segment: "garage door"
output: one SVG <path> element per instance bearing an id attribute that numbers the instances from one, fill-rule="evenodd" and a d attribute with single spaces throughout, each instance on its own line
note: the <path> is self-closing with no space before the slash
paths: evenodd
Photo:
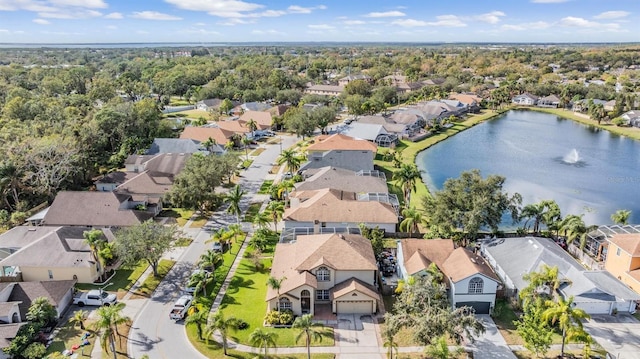
<path id="1" fill-rule="evenodd" d="M 490 302 L 457 302 L 455 307 L 461 307 L 466 306 L 471 307 L 475 310 L 475 314 L 489 314 L 490 308 Z"/>
<path id="2" fill-rule="evenodd" d="M 575 302 L 577 307 L 584 310 L 587 314 L 608 314 L 611 307 L 611 302 Z"/>
<path id="3" fill-rule="evenodd" d="M 371 301 L 337 301 L 337 313 L 340 314 L 354 313 L 361 314 L 371 314 L 372 310 L 373 302 Z"/>

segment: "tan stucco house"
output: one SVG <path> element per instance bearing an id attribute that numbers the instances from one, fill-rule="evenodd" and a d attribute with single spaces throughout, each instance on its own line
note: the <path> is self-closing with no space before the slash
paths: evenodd
<path id="1" fill-rule="evenodd" d="M 640 234 L 635 233 L 633 234 L 617 234 L 608 239 L 609 242 L 608 253 L 605 264 L 605 269 L 615 277 L 635 291 L 640 294 Z"/>

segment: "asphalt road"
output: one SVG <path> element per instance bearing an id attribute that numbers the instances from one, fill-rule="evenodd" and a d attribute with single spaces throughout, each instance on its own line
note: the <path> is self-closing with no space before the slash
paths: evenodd
<path id="1" fill-rule="evenodd" d="M 175 258 L 177 262 L 135 318 L 129 333 L 129 342 L 128 353 L 131 358 L 140 358 L 145 354 L 154 359 L 195 358 L 206 358 L 189 344 L 183 321 L 175 322 L 169 319 L 169 313 L 174 302 L 181 294 L 181 288 L 199 257 L 210 245 L 203 243 L 210 238 L 211 231 L 228 224 L 235 222 L 235 218 L 223 212 L 216 212 L 205 226 L 208 230 L 196 229 L 186 231 L 194 240 L 179 258 Z M 273 163 L 280 154 L 280 145 L 267 145 L 265 150 L 254 161 L 250 168 L 243 172 L 240 181 L 240 185 L 247 193 L 242 202 L 241 207 L 245 210 L 271 169 Z M 282 149 L 287 149 L 298 140 L 292 136 L 282 136 Z"/>

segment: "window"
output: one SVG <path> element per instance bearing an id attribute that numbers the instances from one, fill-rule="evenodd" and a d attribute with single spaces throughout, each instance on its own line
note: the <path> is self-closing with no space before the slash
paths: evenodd
<path id="1" fill-rule="evenodd" d="M 279 304 L 279 310 L 282 311 L 287 310 L 291 310 L 292 308 L 292 304 L 290 300 L 288 298 L 284 297 L 280 299 Z"/>
<path id="2" fill-rule="evenodd" d="M 48 270 L 48 273 L 49 279 L 53 279 L 54 278 L 52 270 Z"/>
<path id="3" fill-rule="evenodd" d="M 617 248 L 616 255 L 619 256 L 621 255 L 621 248 Z"/>
<path id="4" fill-rule="evenodd" d="M 323 301 L 329 300 L 329 291 L 327 290 L 316 290 L 316 300 Z"/>
<path id="5" fill-rule="evenodd" d="M 475 277 L 477 278 L 472 278 L 469 283 L 468 292 L 470 294 L 479 294 L 483 293 L 483 280 L 480 278 Z"/>
<path id="6" fill-rule="evenodd" d="M 324 267 L 319 267 L 316 272 L 316 276 L 318 281 L 330 281 L 330 272 L 328 268 Z"/>

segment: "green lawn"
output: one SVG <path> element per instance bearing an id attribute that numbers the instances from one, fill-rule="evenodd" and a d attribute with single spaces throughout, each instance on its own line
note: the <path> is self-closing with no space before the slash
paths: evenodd
<path id="1" fill-rule="evenodd" d="M 175 241 L 174 244 L 177 247 L 186 247 L 190 245 L 193 241 L 191 238 L 189 238 L 183 237 L 185 238 L 181 238 Z"/>
<path id="2" fill-rule="evenodd" d="M 264 315 L 266 315 L 267 305 L 265 298 L 267 289 L 266 282 L 269 276 L 269 271 L 266 269 L 260 272 L 256 272 L 251 262 L 247 259 L 243 259 L 240 264 L 223 300 L 220 308 L 228 315 L 232 314 L 236 317 L 245 321 L 250 325 L 247 329 L 234 333 L 235 340 L 243 344 L 249 345 L 248 339 L 251 333 L 257 328 L 262 328 Z M 294 341 L 298 331 L 288 328 L 270 328 L 266 327 L 265 331 L 277 333 L 278 337 L 277 343 L 279 347 L 283 347 L 304 346 L 303 342 L 297 343 Z M 330 334 L 320 343 L 314 343 L 313 346 L 333 346 L 334 344 L 332 329 L 328 328 Z M 264 260 L 265 268 L 269 268 L 270 264 L 270 260 Z"/>
<path id="3" fill-rule="evenodd" d="M 185 225 L 187 221 L 191 218 L 194 213 L 193 210 L 178 208 L 174 208 L 172 209 L 168 209 L 161 211 L 158 217 L 167 217 L 174 218 L 177 224 L 177 225 L 181 227 Z"/>
<path id="4" fill-rule="evenodd" d="M 243 222 L 247 222 L 252 223 L 253 221 L 254 216 L 259 212 L 261 205 L 262 207 L 262 202 L 253 202 L 255 203 L 250 203 L 250 204 L 244 215 Z"/>
<path id="5" fill-rule="evenodd" d="M 249 153 L 251 157 L 252 156 L 257 156 L 266 150 L 266 149 L 261 147 L 256 149 L 255 149 Z"/>
<path id="6" fill-rule="evenodd" d="M 258 190 L 258 194 L 268 194 L 270 193 L 270 189 L 273 184 L 273 180 L 265 180 L 261 185 L 260 189 Z"/>
<path id="7" fill-rule="evenodd" d="M 92 334 L 88 338 L 90 344 L 88 346 L 84 346 L 79 352 L 84 353 L 89 356 L 93 348 L 95 342 L 97 338 L 93 331 L 87 329 L 83 330 L 69 322 L 66 322 L 59 330 L 51 344 L 47 349 L 47 354 L 58 352 L 62 353 L 65 349 L 69 349 L 74 345 L 79 344 L 83 341 L 81 339 L 84 333 L 88 332 Z M 84 325 L 88 328 L 90 324 L 87 320 Z"/>
<path id="8" fill-rule="evenodd" d="M 506 343 L 512 345 L 524 345 L 524 342 L 517 332 L 516 326 L 512 322 L 518 319 L 518 318 L 510 305 L 506 305 L 502 313 L 498 316 L 494 316 L 493 318 L 499 330 L 505 339 Z M 561 335 L 556 332 L 552 337 L 552 344 L 561 344 L 562 340 Z"/>
<path id="9" fill-rule="evenodd" d="M 135 282 L 144 272 L 149 266 L 146 261 L 141 261 L 135 266 L 122 265 L 116 272 L 115 276 L 108 281 L 114 285 L 108 286 L 108 291 L 117 291 L 118 298 L 122 298 Z M 76 287 L 81 290 L 101 289 L 104 285 L 98 285 L 82 283 L 77 283 Z"/>
<path id="10" fill-rule="evenodd" d="M 150 297 L 153 292 L 157 287 L 162 280 L 171 269 L 175 263 L 175 261 L 163 259 L 161 259 L 158 265 L 158 275 L 157 277 L 153 275 L 148 276 L 136 292 L 136 294 L 146 297 Z"/>

